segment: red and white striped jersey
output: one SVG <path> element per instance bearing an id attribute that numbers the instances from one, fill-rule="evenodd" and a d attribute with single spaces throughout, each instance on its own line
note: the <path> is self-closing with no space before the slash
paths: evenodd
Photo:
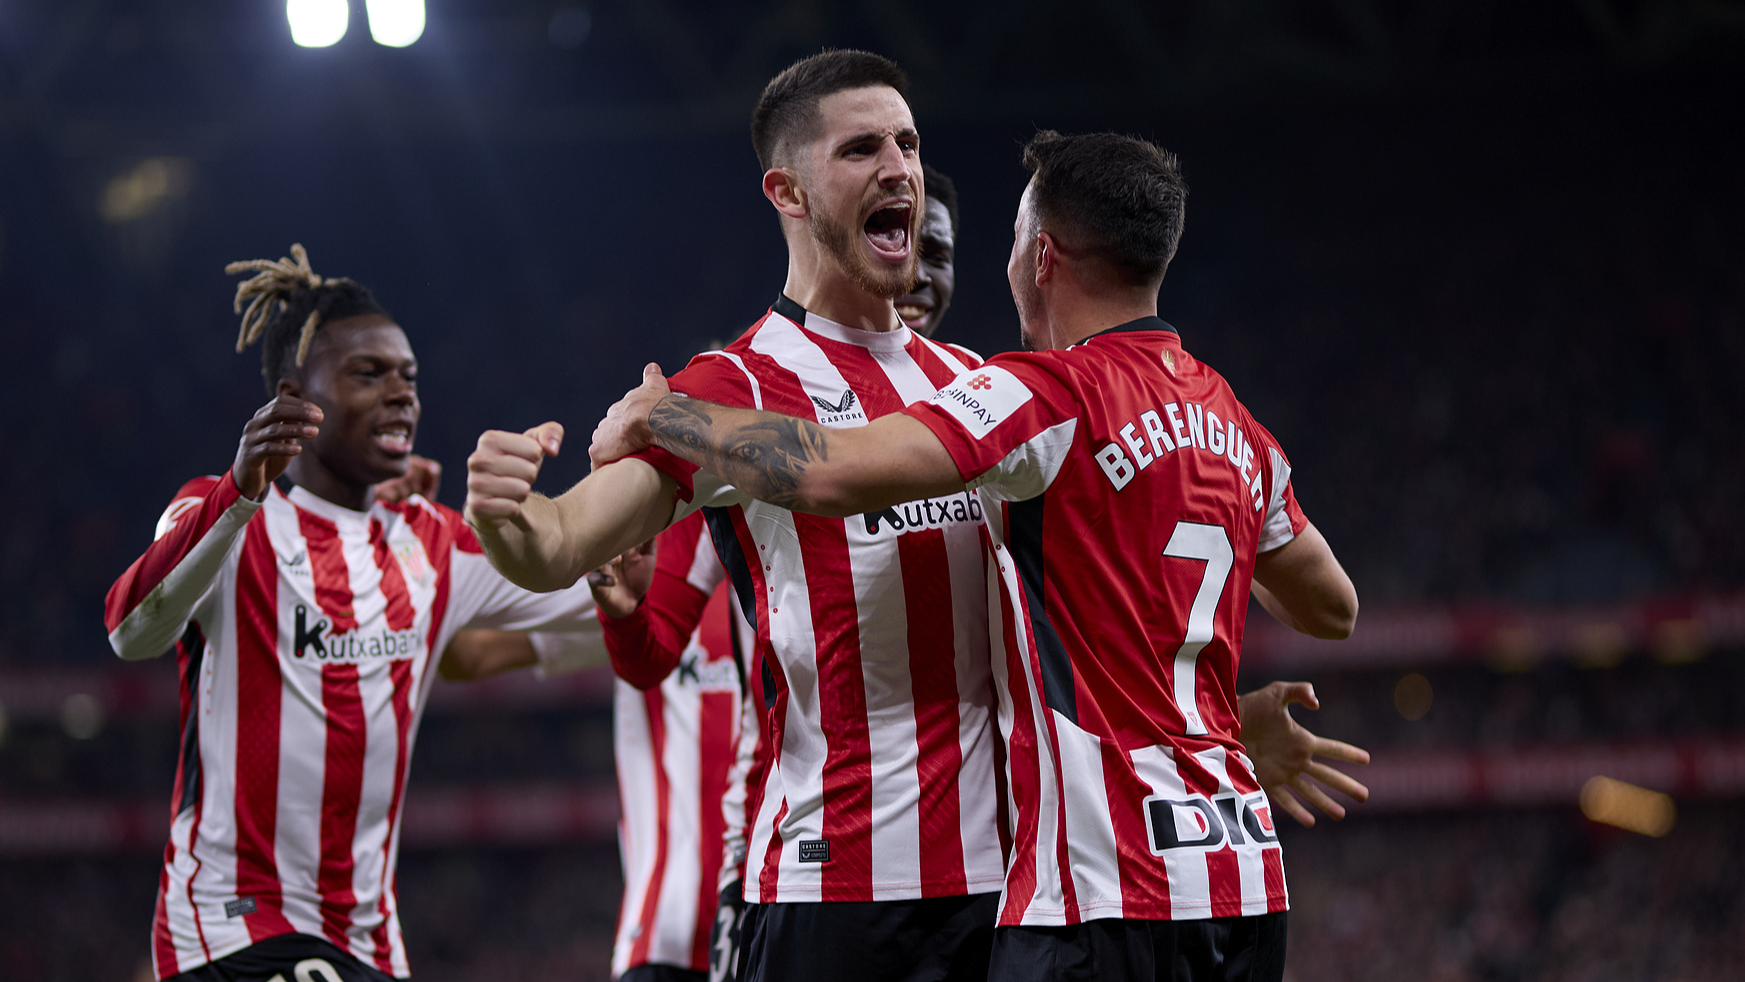
<path id="1" fill-rule="evenodd" d="M 176 646 L 181 680 L 181 755 L 174 789 L 172 830 L 160 879 L 152 946 L 159 979 L 184 972 L 273 936 L 294 932 L 319 936 L 390 975 L 409 975 L 393 887 L 401 806 L 416 730 L 440 653 L 463 626 L 526 629 L 559 625 L 591 635 L 605 658 L 586 585 L 550 595 L 530 593 L 511 584 L 492 569 L 459 513 L 418 497 L 358 513 L 297 489 L 272 488 L 262 503 L 242 499 L 229 473 L 187 483 L 163 515 L 156 540 L 110 589 L 105 611 L 111 644 L 124 659 L 146 658 Z"/>
<path id="2" fill-rule="evenodd" d="M 666 964 L 699 971 L 708 970 L 710 929 L 715 918 L 725 837 L 743 838 L 743 796 L 735 810 L 726 806 L 735 785 L 743 708 L 742 667 L 737 657 L 752 644 L 749 627 L 733 612 L 724 572 L 716 558 L 701 514 L 694 514 L 661 534 L 657 546 L 655 581 L 644 604 L 628 617 L 602 620 L 607 648 L 620 675 L 615 684 L 615 752 L 621 808 L 620 845 L 625 884 L 611 965 L 614 977 L 642 964 Z"/>
<path id="3" fill-rule="evenodd" d="M 771 758 L 751 799 L 745 899 L 754 902 L 897 900 L 992 891 L 1003 879 L 1004 858 L 987 634 L 986 534 L 979 502 L 965 493 L 844 519 L 799 514 L 751 499 L 662 450 L 650 449 L 639 455 L 676 479 L 690 507 L 703 507 L 743 611 L 756 628 Z M 835 427 L 856 427 L 927 396 L 974 362 L 904 328 L 888 333 L 860 332 L 815 316 L 784 296 L 758 324 L 724 350 L 700 355 L 671 381 L 674 389 L 709 401 L 778 411 Z"/>
<path id="4" fill-rule="evenodd" d="M 1064 351 L 1000 354 L 907 411 L 938 434 L 968 484 L 1005 515 L 990 521 L 999 585 L 995 669 L 1016 826 L 1000 924 L 1060 925 L 1098 918 L 1191 919 L 1282 911 L 1288 905 L 1281 856 L 1267 803 L 1239 743 L 1236 672 L 1256 553 L 1285 544 L 1307 525 L 1290 486 L 1287 460 L 1218 374 L 1185 352 L 1172 328 L 1153 316 L 1098 334 Z"/>

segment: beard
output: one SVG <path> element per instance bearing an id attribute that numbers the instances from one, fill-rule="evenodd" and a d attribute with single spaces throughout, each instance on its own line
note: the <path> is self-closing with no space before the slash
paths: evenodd
<path id="1" fill-rule="evenodd" d="M 856 231 L 820 207 L 814 207 L 808 211 L 808 225 L 811 235 L 863 291 L 880 299 L 893 300 L 911 293 L 919 281 L 918 227 L 910 227 L 908 238 L 910 245 L 908 257 L 901 266 L 893 267 L 871 261 L 855 243 Z M 912 216 L 911 225 L 916 225 Z"/>

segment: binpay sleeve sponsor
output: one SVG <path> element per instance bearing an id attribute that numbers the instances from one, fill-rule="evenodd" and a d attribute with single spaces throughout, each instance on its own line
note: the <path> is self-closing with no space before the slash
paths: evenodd
<path id="1" fill-rule="evenodd" d="M 978 440 L 985 437 L 1000 423 L 1034 397 L 1032 391 L 1012 373 L 997 367 L 985 365 L 960 374 L 932 397 L 931 402 L 958 421 Z"/>

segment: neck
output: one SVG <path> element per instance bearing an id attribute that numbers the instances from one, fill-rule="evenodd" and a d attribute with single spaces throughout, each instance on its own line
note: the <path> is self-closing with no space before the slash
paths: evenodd
<path id="1" fill-rule="evenodd" d="M 366 511 L 374 497 L 374 485 L 359 485 L 340 477 L 322 463 L 306 450 L 291 461 L 284 473 L 292 482 L 317 497 L 353 511 Z"/>
<path id="2" fill-rule="evenodd" d="M 802 231 L 808 240 L 799 246 L 790 239 L 790 262 L 784 293 L 811 313 L 855 329 L 872 332 L 892 332 L 903 326 L 891 301 L 868 293 L 810 241 L 810 233 Z"/>
<path id="3" fill-rule="evenodd" d="M 1064 349 L 1104 330 L 1142 318 L 1158 316 L 1155 292 L 1148 295 L 1121 297 L 1093 296 L 1079 293 L 1053 298 L 1055 302 L 1048 304 L 1048 346 L 1052 349 Z"/>

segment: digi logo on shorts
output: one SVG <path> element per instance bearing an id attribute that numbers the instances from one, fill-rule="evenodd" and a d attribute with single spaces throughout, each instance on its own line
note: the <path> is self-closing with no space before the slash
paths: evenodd
<path id="1" fill-rule="evenodd" d="M 1192 795 L 1182 800 L 1151 795 L 1142 802 L 1151 853 L 1160 856 L 1175 850 L 1215 851 L 1225 846 L 1264 845 L 1279 841 L 1263 792 L 1244 797 L 1231 793 L 1214 796 Z"/>

